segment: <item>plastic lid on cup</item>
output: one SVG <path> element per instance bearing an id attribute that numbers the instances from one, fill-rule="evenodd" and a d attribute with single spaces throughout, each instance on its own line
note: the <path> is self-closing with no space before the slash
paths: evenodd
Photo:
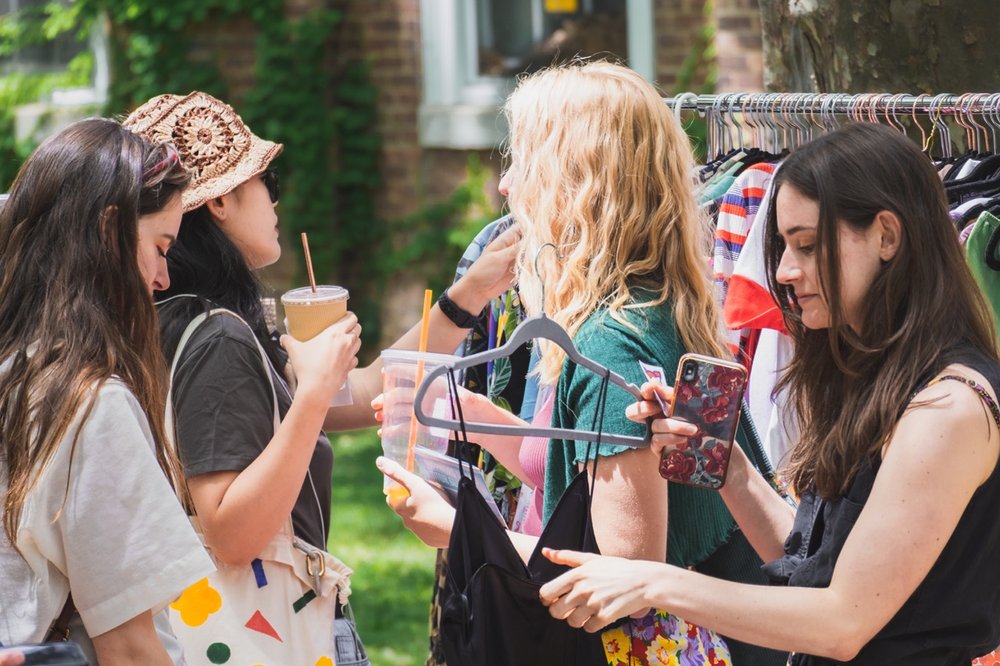
<path id="1" fill-rule="evenodd" d="M 348 290 L 342 287 L 333 285 L 317 285 L 315 292 L 309 286 L 297 288 L 287 291 L 281 297 L 282 304 L 294 303 L 295 304 L 308 305 L 314 303 L 322 303 L 348 300 L 349 296 Z"/>

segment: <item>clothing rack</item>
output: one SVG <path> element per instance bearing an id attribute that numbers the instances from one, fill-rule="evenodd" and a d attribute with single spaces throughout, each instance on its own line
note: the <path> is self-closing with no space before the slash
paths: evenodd
<path id="1" fill-rule="evenodd" d="M 937 139 L 942 154 L 950 157 L 952 153 L 952 127 L 956 125 L 965 135 L 964 146 L 970 150 L 989 152 L 996 150 L 1000 136 L 1000 93 L 928 94 L 913 95 L 908 93 L 760 93 L 735 92 L 706 95 L 684 93 L 663 100 L 679 119 L 683 110 L 695 111 L 708 122 L 709 155 L 745 144 L 744 131 L 752 133 L 752 143 L 768 145 L 775 150 L 800 144 L 825 131 L 831 131 L 839 125 L 838 115 L 856 122 L 884 122 L 906 133 L 907 126 L 920 132 L 923 148 L 927 152 Z M 918 117 L 930 120 L 929 130 L 924 128 Z"/>
<path id="2" fill-rule="evenodd" d="M 915 95 L 904 93 L 866 93 L 858 94 L 836 93 L 756 93 L 736 92 L 700 95 L 692 93 L 683 93 L 675 97 L 664 98 L 664 102 L 672 109 L 696 110 L 703 114 L 710 110 L 730 112 L 735 111 L 754 111 L 852 113 L 940 113 L 945 115 L 959 113 L 991 113 L 1000 114 L 1000 93 L 966 93 L 959 95 L 947 94 L 931 95 L 927 94 Z"/>

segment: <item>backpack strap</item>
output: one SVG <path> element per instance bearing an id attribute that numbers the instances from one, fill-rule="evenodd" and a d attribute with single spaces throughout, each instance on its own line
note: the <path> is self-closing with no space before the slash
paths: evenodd
<path id="1" fill-rule="evenodd" d="M 748 404 L 744 398 L 741 405 L 740 421 L 745 437 L 744 450 L 751 463 L 777 493 L 787 499 L 788 493 L 778 476 L 770 461 L 768 454 L 764 450 L 762 441 L 755 424 L 750 416 Z"/>
<path id="2" fill-rule="evenodd" d="M 45 642 L 64 642 L 69 640 L 70 634 L 70 623 L 72 618 L 76 613 L 76 608 L 71 595 L 70 593 L 60 613 L 53 622 L 45 638 Z"/>

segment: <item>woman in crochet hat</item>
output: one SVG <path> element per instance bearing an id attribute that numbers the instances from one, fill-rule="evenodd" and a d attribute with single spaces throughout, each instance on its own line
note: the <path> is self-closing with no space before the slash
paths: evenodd
<path id="1" fill-rule="evenodd" d="M 169 259 L 170 288 L 161 292 L 160 313 L 164 352 L 172 360 L 183 331 L 195 316 L 221 306 L 238 313 L 250 328 L 229 317 L 214 317 L 196 330 L 178 360 L 172 386 L 179 452 L 206 542 L 218 561 L 231 565 L 251 563 L 291 514 L 296 536 L 320 548 L 327 546 L 333 452 L 324 431 L 375 425 L 369 402 L 381 391 L 380 362 L 351 373 L 353 405 L 331 409 L 330 401 L 358 360 L 360 325 L 351 313 L 313 339 L 303 343 L 283 335 L 277 345 L 268 331 L 260 299 L 261 290 L 253 271 L 273 263 L 280 257 L 277 174 L 269 166 L 283 147 L 255 136 L 231 107 L 203 92 L 185 96 L 163 95 L 152 99 L 130 114 L 124 125 L 148 137 L 173 142 L 193 177 L 183 199 L 184 217 Z M 492 297 L 509 288 L 516 236 L 509 234 L 494 244 L 464 279 L 449 290 L 454 305 L 478 313 Z M 431 312 L 430 351 L 453 351 L 468 333 L 436 305 Z M 297 388 L 290 390 L 284 373 L 271 371 L 279 402 L 280 427 L 274 428 L 272 394 L 257 348 L 259 341 L 275 369 L 290 367 Z M 393 346 L 416 349 L 419 332 L 417 325 Z"/>

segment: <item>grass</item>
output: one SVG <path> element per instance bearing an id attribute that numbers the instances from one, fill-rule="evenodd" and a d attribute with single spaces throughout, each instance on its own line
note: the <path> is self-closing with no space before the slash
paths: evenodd
<path id="1" fill-rule="evenodd" d="M 386 506 L 382 489 L 382 476 L 374 466 L 374 460 L 381 452 L 379 439 L 373 430 L 336 436 L 332 438 L 335 453 L 329 549 L 353 569 L 351 602 L 360 634 L 368 651 L 372 666 L 419 666 L 424 665 L 428 651 L 428 614 L 434 575 L 435 550 L 426 547 L 403 526 L 399 518 Z"/>

